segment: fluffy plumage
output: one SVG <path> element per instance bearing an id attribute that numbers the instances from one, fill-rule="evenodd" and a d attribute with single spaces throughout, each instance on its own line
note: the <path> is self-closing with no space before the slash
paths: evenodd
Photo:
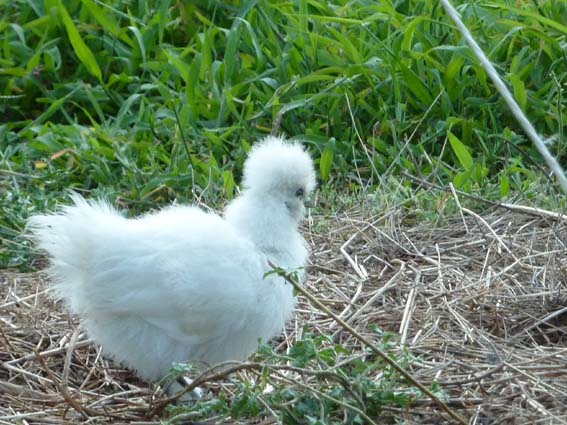
<path id="1" fill-rule="evenodd" d="M 40 248 L 47 251 L 51 259 L 50 271 L 55 291 L 81 319 L 89 334 L 102 346 L 104 351 L 148 380 L 159 380 L 167 373 L 173 362 L 203 362 L 210 365 L 229 360 L 244 360 L 255 350 L 259 339 L 266 341 L 280 333 L 295 306 L 292 287 L 275 274 L 264 278 L 270 261 L 289 270 L 305 266 L 308 253 L 305 242 L 298 231 L 298 224 L 305 211 L 304 202 L 316 184 L 312 160 L 301 146 L 275 137 L 268 137 L 253 148 L 245 164 L 242 192 L 226 209 L 224 218 L 192 206 L 174 206 L 133 219 L 127 219 L 107 203 L 100 201 L 87 201 L 77 195 L 73 196 L 74 205 L 65 207 L 59 214 L 33 216 L 29 222 L 29 227 Z"/>

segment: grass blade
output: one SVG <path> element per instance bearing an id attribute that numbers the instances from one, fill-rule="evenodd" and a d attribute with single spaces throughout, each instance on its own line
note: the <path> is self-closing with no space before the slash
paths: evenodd
<path id="1" fill-rule="evenodd" d="M 91 75 L 95 76 L 100 81 L 102 81 L 102 77 L 100 69 L 93 53 L 83 41 L 70 16 L 61 0 L 58 0 L 57 7 L 60 15 L 76 55 L 87 69 Z"/>

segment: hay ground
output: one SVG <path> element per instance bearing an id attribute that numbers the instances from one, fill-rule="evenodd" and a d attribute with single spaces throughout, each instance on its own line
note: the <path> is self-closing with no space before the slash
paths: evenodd
<path id="1" fill-rule="evenodd" d="M 567 290 L 566 226 L 562 218 L 552 218 L 515 210 L 492 208 L 481 215 L 465 209 L 435 225 L 418 223 L 410 212 L 394 207 L 370 216 L 366 208 L 327 216 L 311 217 L 305 233 L 313 249 L 307 289 L 359 332 L 375 340 L 377 334 L 369 330 L 371 324 L 398 334 L 415 360 L 407 367 L 410 373 L 427 386 L 435 379 L 447 396 L 446 404 L 473 424 L 567 424 Z M 153 388 L 105 358 L 80 327 L 48 295 L 46 278 L 40 273 L 23 274 L 3 270 L 0 274 L 0 424 L 107 423 L 159 423 L 159 417 L 146 417 Z M 304 324 L 349 347 L 354 357 L 363 350 L 359 343 L 330 319 L 301 299 L 295 316 L 278 346 L 283 351 L 294 341 Z M 406 409 L 385 409 L 383 417 L 373 418 L 378 423 L 451 423 L 426 397 Z M 272 416 L 248 423 L 277 423 Z M 241 379 L 242 371 L 230 379 Z M 163 397 L 158 391 L 153 397 Z"/>

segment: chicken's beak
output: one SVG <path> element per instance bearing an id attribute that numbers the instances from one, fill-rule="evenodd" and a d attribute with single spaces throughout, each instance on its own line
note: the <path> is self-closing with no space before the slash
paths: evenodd
<path id="1" fill-rule="evenodd" d="M 313 203 L 311 199 L 307 198 L 306 198 L 303 203 L 306 208 L 311 208 L 313 207 Z"/>

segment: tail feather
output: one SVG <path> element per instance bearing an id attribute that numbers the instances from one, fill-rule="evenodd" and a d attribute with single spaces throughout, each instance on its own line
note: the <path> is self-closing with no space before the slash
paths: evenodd
<path id="1" fill-rule="evenodd" d="M 122 218 L 108 203 L 104 202 L 87 201 L 79 195 L 74 195 L 72 199 L 75 205 L 65 206 L 60 213 L 33 216 L 28 220 L 27 229 L 32 239 L 36 241 L 38 248 L 48 253 L 51 260 L 51 265 L 48 270 L 53 282 L 53 287 L 58 298 L 64 299 L 74 313 L 80 313 L 85 311 L 85 300 L 84 291 L 88 276 L 92 273 L 94 240 L 101 224 L 111 221 L 112 217 Z"/>

